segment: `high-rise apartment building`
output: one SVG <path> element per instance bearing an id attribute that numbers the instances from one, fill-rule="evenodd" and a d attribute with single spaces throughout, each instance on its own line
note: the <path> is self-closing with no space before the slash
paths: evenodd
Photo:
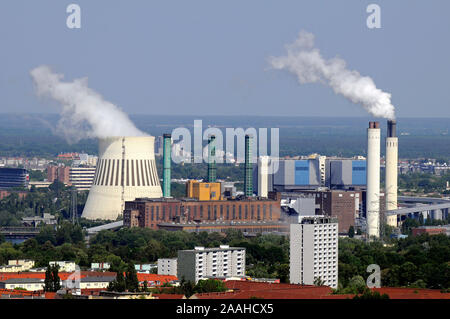
<path id="1" fill-rule="evenodd" d="M 227 245 L 222 245 L 218 248 L 212 248 L 196 247 L 192 250 L 182 250 L 178 251 L 177 277 L 181 280 L 183 278 L 188 281 L 192 281 L 196 283 L 200 280 L 204 279 L 217 278 L 242 277 L 245 276 L 245 248 L 237 247 L 230 247 Z"/>
<path id="2" fill-rule="evenodd" d="M 295 284 L 313 285 L 319 277 L 323 284 L 337 289 L 338 279 L 338 224 L 335 218 L 319 216 L 313 217 L 305 217 L 301 219 L 299 223 L 291 224 L 290 227 L 290 283 Z"/>

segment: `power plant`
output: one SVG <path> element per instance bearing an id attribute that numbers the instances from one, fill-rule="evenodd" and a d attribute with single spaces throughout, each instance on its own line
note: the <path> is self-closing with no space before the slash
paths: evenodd
<path id="1" fill-rule="evenodd" d="M 146 136 L 142 137 L 112 137 L 99 140 L 99 158 L 93 184 L 90 190 L 86 204 L 81 217 L 93 220 L 97 219 L 114 220 L 123 213 L 125 206 L 125 201 L 135 200 L 136 197 L 158 198 L 162 197 L 162 193 L 155 162 L 154 151 L 154 136 Z"/>
<path id="2" fill-rule="evenodd" d="M 369 122 L 369 127 L 367 131 L 368 142 L 367 155 L 367 182 L 366 205 L 367 234 L 369 238 L 374 237 L 378 238 L 380 235 L 380 131 L 379 122 Z"/>
<path id="3" fill-rule="evenodd" d="M 386 210 L 393 210 L 397 209 L 397 190 L 398 168 L 398 138 L 396 134 L 396 120 L 388 120 L 387 125 L 386 149 L 385 174 L 385 190 Z M 396 214 L 391 216 L 387 216 L 386 221 L 389 226 L 397 227 L 397 218 Z"/>

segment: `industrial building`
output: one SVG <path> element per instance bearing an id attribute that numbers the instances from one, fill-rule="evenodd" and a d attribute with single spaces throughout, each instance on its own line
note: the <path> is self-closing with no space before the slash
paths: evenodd
<path id="1" fill-rule="evenodd" d="M 290 284 L 298 284 L 313 285 L 316 279 L 322 280 L 325 285 L 333 288 L 337 288 L 338 282 L 338 224 L 335 218 L 319 216 L 313 217 L 303 217 L 299 223 L 290 225 Z"/>
<path id="2" fill-rule="evenodd" d="M 221 183 L 217 182 L 201 182 L 194 180 L 189 180 L 186 184 L 186 196 L 189 198 L 193 198 L 201 201 L 218 200 L 222 199 L 221 194 Z"/>
<path id="3" fill-rule="evenodd" d="M 256 194 L 263 197 L 266 192 L 273 191 L 285 192 L 303 190 L 311 190 L 326 187 L 330 189 L 365 189 L 367 181 L 366 176 L 366 159 L 361 156 L 350 158 L 327 157 L 313 154 L 307 157 L 299 157 L 296 159 L 278 159 L 278 170 L 272 174 L 269 168 L 271 159 L 267 156 L 258 158 L 258 163 L 253 169 L 253 187 Z"/>
<path id="4" fill-rule="evenodd" d="M 128 201 L 125 203 L 124 218 L 124 226 L 131 227 L 142 227 L 158 229 L 158 224 L 165 223 L 180 222 L 184 223 L 193 222 L 234 221 L 279 221 L 280 217 L 280 198 L 278 193 L 270 193 L 270 197 L 265 199 L 247 198 L 220 200 L 200 200 L 187 198 L 183 199 L 159 198 L 137 198 L 133 201 Z"/>
<path id="5" fill-rule="evenodd" d="M 184 279 L 188 281 L 192 281 L 196 284 L 200 279 L 216 278 L 245 277 L 245 248 L 237 247 L 230 247 L 227 245 L 222 245 L 217 248 L 212 248 L 196 247 L 191 250 L 182 250 L 178 251 L 178 255 L 177 276 L 180 280 Z"/>
<path id="6" fill-rule="evenodd" d="M 87 201 L 81 216 L 88 219 L 99 219 L 114 220 L 123 213 L 125 206 L 125 201 L 129 201 L 139 197 L 158 198 L 162 197 L 162 192 L 156 168 L 154 153 L 154 136 L 144 136 L 142 137 L 115 137 L 100 139 L 99 144 L 99 158 L 93 183 L 89 193 Z"/>
<path id="7" fill-rule="evenodd" d="M 310 159 L 300 159 L 296 160 L 292 159 L 281 159 L 278 164 L 279 166 L 277 171 L 273 174 L 272 185 L 272 189 L 280 192 L 287 191 L 294 191 L 300 189 L 314 189 L 322 186 L 321 161 L 319 158 L 312 158 Z M 268 187 L 269 191 L 270 187 Z"/>
<path id="8" fill-rule="evenodd" d="M 365 188 L 367 183 L 366 174 L 367 164 L 365 158 L 359 157 L 355 158 L 326 158 L 326 167 L 325 171 L 326 177 L 325 186 L 331 189 L 346 189 Z"/>
<path id="9" fill-rule="evenodd" d="M 78 191 L 82 191 L 89 190 L 91 187 L 94 179 L 96 168 L 97 167 L 83 167 L 79 166 L 81 167 L 71 167 L 69 173 L 69 180 L 71 185 L 75 187 Z"/>
<path id="10" fill-rule="evenodd" d="M 29 175 L 27 169 L 15 168 L 0 168 L 0 188 L 14 188 L 12 187 L 24 188 L 28 187 L 29 179 Z"/>
<path id="11" fill-rule="evenodd" d="M 362 214 L 364 210 L 364 192 L 360 191 L 338 190 L 326 190 L 308 190 L 281 194 L 285 206 L 292 208 L 296 213 L 295 218 L 300 218 L 303 216 L 325 215 L 324 216 L 337 218 L 339 225 L 339 234 L 347 234 L 351 225 L 356 226 L 356 221 Z"/>
<path id="12" fill-rule="evenodd" d="M 228 230 L 239 230 L 246 236 L 252 236 L 252 235 L 268 233 L 288 234 L 289 230 L 289 224 L 283 221 L 236 221 L 238 222 L 230 221 L 215 221 L 209 222 L 185 222 L 181 223 L 175 222 L 164 222 L 158 224 L 158 229 L 172 231 L 199 232 L 217 232 L 224 233 Z"/>

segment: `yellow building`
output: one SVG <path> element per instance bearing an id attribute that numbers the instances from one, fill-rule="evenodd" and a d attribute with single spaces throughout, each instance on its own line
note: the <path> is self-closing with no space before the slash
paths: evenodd
<path id="1" fill-rule="evenodd" d="M 188 198 L 194 198 L 201 201 L 214 200 L 221 200 L 221 184 L 218 182 L 208 183 L 210 182 L 201 182 L 193 180 L 189 180 L 186 184 L 186 194 Z"/>

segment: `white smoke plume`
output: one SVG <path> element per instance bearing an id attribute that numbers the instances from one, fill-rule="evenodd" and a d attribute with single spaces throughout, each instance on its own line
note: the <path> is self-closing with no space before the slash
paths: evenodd
<path id="1" fill-rule="evenodd" d="M 370 77 L 362 76 L 356 71 L 347 69 L 345 61 L 339 58 L 334 58 L 327 60 L 322 57 L 319 50 L 314 46 L 314 34 L 302 30 L 294 43 L 286 45 L 287 55 L 279 57 L 270 57 L 269 62 L 274 69 L 282 69 L 287 70 L 297 76 L 298 80 L 301 84 L 318 82 L 330 86 L 336 94 L 340 94 L 352 102 L 361 105 L 371 114 L 376 117 L 381 117 L 389 119 L 395 119 L 395 112 L 394 107 L 391 103 L 391 94 L 384 92 L 376 87 L 375 83 Z"/>
<path id="2" fill-rule="evenodd" d="M 101 95 L 88 87 L 87 78 L 76 79 L 71 82 L 63 82 L 64 75 L 55 73 L 48 66 L 42 65 L 30 71 L 36 91 L 39 96 L 46 96 L 51 98 L 58 102 L 62 107 L 61 114 L 61 118 L 58 124 L 58 131 L 62 132 L 69 142 L 76 142 L 83 138 L 101 138 L 117 136 L 145 136 L 146 134 L 137 129 L 126 114 L 115 105 L 103 99 Z"/>

